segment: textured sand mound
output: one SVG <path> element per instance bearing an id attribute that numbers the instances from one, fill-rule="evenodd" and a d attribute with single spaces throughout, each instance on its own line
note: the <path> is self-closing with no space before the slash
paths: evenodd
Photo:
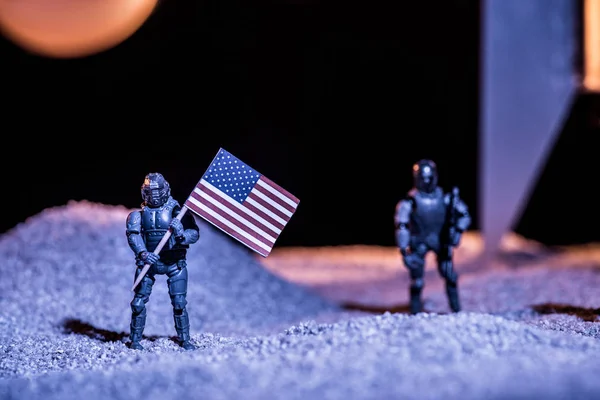
<path id="1" fill-rule="evenodd" d="M 540 329 L 494 316 L 467 313 L 460 315 L 420 315 L 415 317 L 399 314 L 360 318 L 330 325 L 306 324 L 291 328 L 287 333 L 254 339 L 221 339 L 209 336 L 202 340 L 203 349 L 193 352 L 142 353 L 122 358 L 120 364 L 114 368 L 91 372 L 78 369 L 43 376 L 35 380 L 14 379 L 0 390 L 1 398 L 37 400 L 66 399 L 208 399 L 391 399 L 506 399 L 511 398 L 578 399 L 598 398 L 600 385 L 596 377 L 600 347 L 598 340 Z M 96 351 L 86 352 L 84 346 L 75 347 L 66 343 L 69 354 L 57 353 L 57 342 L 50 342 L 48 351 L 54 359 L 67 357 L 85 363 L 87 358 L 100 356 Z"/>
<path id="2" fill-rule="evenodd" d="M 125 239 L 125 220 L 129 210 L 85 202 L 72 202 L 66 206 L 46 210 L 22 223 L 0 238 L 0 312 L 0 328 L 4 333 L 11 332 L 16 339 L 31 335 L 55 334 L 63 329 L 75 328 L 104 330 L 118 334 L 129 331 L 131 288 L 134 270 L 133 257 Z M 272 330 L 300 319 L 311 318 L 335 308 L 317 296 L 279 278 L 264 269 L 251 252 L 213 227 L 200 221 L 201 240 L 190 249 L 188 260 L 189 275 L 188 308 L 191 321 L 192 334 L 206 331 L 214 333 L 252 333 Z M 174 335 L 171 307 L 166 284 L 166 277 L 158 277 L 148 307 L 147 334 L 163 337 Z"/>
<path id="3" fill-rule="evenodd" d="M 464 312 L 457 314 L 421 314 L 413 317 L 402 313 L 367 315 L 406 301 L 407 272 L 400 266 L 396 249 L 359 246 L 322 249 L 283 249 L 262 261 L 229 237 L 201 222 L 201 241 L 190 250 L 189 308 L 196 351 L 185 352 L 169 339 L 174 333 L 166 284 L 159 278 L 149 305 L 146 351 L 129 350 L 124 343 L 128 329 L 133 269 L 132 257 L 125 240 L 124 223 L 128 210 L 83 202 L 41 212 L 0 238 L 0 400 L 117 399 L 173 400 L 196 399 L 392 399 L 581 399 L 600 398 L 600 330 L 597 317 L 600 300 L 600 247 L 592 246 L 553 252 L 518 238 L 509 240 L 510 253 L 496 266 L 466 268 L 461 284 Z M 446 309 L 445 293 L 433 266 L 427 273 L 426 308 L 443 313 Z M 457 258 L 468 264 L 481 247 L 478 235 L 467 235 Z M 322 299 L 334 302 L 352 300 L 377 308 L 350 313 Z"/>

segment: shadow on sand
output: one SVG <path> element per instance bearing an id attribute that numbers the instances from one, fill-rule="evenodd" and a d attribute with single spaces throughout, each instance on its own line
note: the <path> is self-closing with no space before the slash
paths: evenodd
<path id="1" fill-rule="evenodd" d="M 348 302 L 346 303 L 342 303 L 341 306 L 344 310 L 353 311 L 358 311 L 375 314 L 383 314 L 387 312 L 394 313 L 401 313 L 410 314 L 410 308 L 408 304 L 394 305 L 385 307 L 383 306 L 376 306 L 353 303 Z"/>
<path id="2" fill-rule="evenodd" d="M 86 336 L 92 339 L 104 342 L 124 342 L 128 339 L 129 334 L 125 332 L 116 332 L 98 328 L 90 324 L 77 319 L 67 319 L 62 324 L 62 332 L 65 334 L 74 334 Z M 143 338 L 150 341 L 154 341 L 164 337 L 155 335 L 153 336 L 148 336 L 144 335 Z M 178 343 L 176 337 L 168 337 L 171 341 Z"/>
<path id="3" fill-rule="evenodd" d="M 512 250 L 510 251 L 501 251 L 497 253 L 498 259 L 512 267 L 526 267 L 532 263 L 538 263 L 560 254 L 564 253 L 564 250 L 550 247 L 533 251 Z"/>
<path id="4" fill-rule="evenodd" d="M 597 318 L 600 313 L 600 308 L 586 308 L 569 305 L 565 304 L 549 303 L 545 303 L 543 304 L 535 305 L 531 307 L 534 311 L 540 314 L 548 315 L 553 314 L 561 314 L 572 315 L 577 317 L 585 321 L 592 322 L 597 321 Z"/>

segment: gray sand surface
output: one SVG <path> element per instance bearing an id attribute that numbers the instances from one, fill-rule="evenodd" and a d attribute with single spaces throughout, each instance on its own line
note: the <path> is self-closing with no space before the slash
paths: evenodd
<path id="1" fill-rule="evenodd" d="M 531 243 L 518 240 L 504 262 L 485 269 L 469 264 L 480 245 L 475 235 L 466 236 L 457 258 L 462 267 L 461 290 L 464 312 L 449 315 L 443 289 L 434 267 L 428 266 L 426 293 L 426 313 L 415 316 L 405 314 L 407 274 L 400 266 L 395 249 L 358 246 L 326 249 L 281 249 L 264 261 L 228 237 L 199 220 L 201 241 L 190 249 L 188 264 L 190 275 L 188 297 L 192 336 L 199 349 L 186 353 L 171 340 L 175 334 L 165 280 L 158 277 L 149 305 L 144 352 L 130 350 L 126 345 L 129 324 L 133 260 L 125 239 L 124 222 L 129 210 L 84 202 L 74 203 L 37 214 L 0 238 L 0 399 L 308 399 L 600 399 L 600 331 L 595 312 L 600 305 L 600 252 L 597 245 L 553 254 Z"/>

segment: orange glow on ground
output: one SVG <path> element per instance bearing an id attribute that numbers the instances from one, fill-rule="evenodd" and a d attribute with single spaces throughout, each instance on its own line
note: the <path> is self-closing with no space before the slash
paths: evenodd
<path id="1" fill-rule="evenodd" d="M 404 307 L 408 301 L 409 273 L 403 265 L 397 249 L 393 247 L 353 245 L 348 246 L 275 248 L 268 258 L 255 257 L 269 271 L 286 280 L 303 286 L 323 297 L 339 304 L 390 308 Z M 509 233 L 503 237 L 500 246 L 502 255 L 487 266 L 479 263 L 484 249 L 481 234 L 477 232 L 466 232 L 455 254 L 455 266 L 461 277 L 461 286 L 467 305 L 473 298 L 472 289 L 479 293 L 481 285 L 489 285 L 490 289 L 498 286 L 498 280 L 507 279 L 515 280 L 511 285 L 523 285 L 528 291 L 534 283 L 530 281 L 539 279 L 536 274 L 546 274 L 550 271 L 562 271 L 573 268 L 586 269 L 593 268 L 600 263 L 600 243 L 551 249 L 513 233 Z M 427 259 L 425 275 L 426 286 L 425 293 L 426 298 L 435 298 L 437 303 L 432 309 L 445 309 L 446 303 L 443 281 L 438 274 L 434 256 L 430 253 Z M 482 310 L 480 303 L 488 300 L 481 299 L 470 304 L 471 310 Z M 508 300 L 505 306 L 513 307 Z M 487 296 L 485 289 L 480 295 Z"/>
<path id="2" fill-rule="evenodd" d="M 158 0 L 0 0 L 0 28 L 5 36 L 23 48 L 33 53 L 49 57 L 62 58 L 82 57 L 106 50 L 124 41 L 139 29 L 155 8 Z"/>

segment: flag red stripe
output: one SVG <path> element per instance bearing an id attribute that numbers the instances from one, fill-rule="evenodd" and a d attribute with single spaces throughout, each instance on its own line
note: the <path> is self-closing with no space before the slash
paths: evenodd
<path id="1" fill-rule="evenodd" d="M 259 197 L 254 193 L 255 189 L 253 189 L 250 193 L 248 197 L 255 201 L 263 207 L 265 208 L 286 222 L 286 224 L 290 217 L 284 214 L 279 210 Z M 262 215 L 267 215 L 265 214 L 261 212 Z"/>
<path id="2" fill-rule="evenodd" d="M 278 234 L 247 213 L 236 207 L 229 205 L 227 201 L 221 198 L 210 189 L 203 185 L 198 185 L 198 189 L 214 200 L 222 204 L 229 209 L 241 216 L 273 237 L 277 238 Z M 261 217 L 272 223 L 272 224 L 280 229 L 284 229 L 283 228 L 282 224 L 278 223 L 269 218 L 261 212 L 255 212 Z M 195 192 L 192 192 L 191 197 L 192 195 L 195 199 L 204 204 L 209 204 L 209 202 L 201 197 L 200 195 Z M 242 209 L 246 208 L 245 205 L 241 205 Z"/>
<path id="3" fill-rule="evenodd" d="M 300 200 L 284 189 L 263 175 L 262 174 L 260 179 L 274 188 L 290 199 L 297 204 L 299 204 Z"/>
<path id="4" fill-rule="evenodd" d="M 256 184 L 254 187 L 253 191 L 257 191 L 264 195 L 285 209 L 292 213 L 295 211 L 295 207 L 290 206 L 288 203 L 286 203 L 274 194 L 269 191 L 265 188 L 260 185 Z"/>
<path id="5" fill-rule="evenodd" d="M 270 247 L 273 246 L 274 243 L 264 237 L 259 233 L 248 227 L 237 220 L 225 211 L 221 209 L 215 205 L 207 201 L 195 193 L 192 193 L 192 196 L 206 207 L 213 211 L 237 227 L 250 235 L 266 245 Z M 231 211 L 235 213 L 235 210 L 227 208 Z M 227 205 L 220 201 L 220 203 L 225 205 L 227 207 Z M 277 238 L 277 235 L 274 235 L 275 239 Z M 219 200 L 218 198 L 215 200 Z"/>
<path id="6" fill-rule="evenodd" d="M 270 252 L 260 247 L 251 241 L 244 237 L 239 235 L 236 231 L 225 225 L 215 218 L 192 203 L 187 201 L 186 204 L 189 208 L 200 216 L 208 221 L 212 224 L 246 245 L 247 246 L 258 253 L 266 257 Z"/>
<path id="7" fill-rule="evenodd" d="M 253 212 L 273 225 L 281 230 L 286 226 L 283 224 L 268 214 L 256 207 L 252 205 L 247 202 L 244 202 L 241 207 Z M 212 189 L 204 185 L 203 181 L 201 181 L 197 186 L 198 189 L 212 197 L 219 197 L 214 194 Z M 271 209 L 276 216 L 278 216 L 286 222 L 290 219 L 269 205 L 269 209 Z M 265 203 L 258 198 L 259 203 Z M 214 190 L 220 190 L 215 188 Z"/>
<path id="8" fill-rule="evenodd" d="M 283 224 L 277 220 L 274 219 L 270 216 L 255 206 L 246 201 L 245 203 L 244 201 L 243 207 L 253 212 L 261 217 L 266 220 L 273 225 L 282 230 L 285 226 L 285 224 Z M 288 218 L 283 218 L 285 222 L 287 222 Z M 276 213 L 277 216 L 281 215 L 278 213 Z"/>

